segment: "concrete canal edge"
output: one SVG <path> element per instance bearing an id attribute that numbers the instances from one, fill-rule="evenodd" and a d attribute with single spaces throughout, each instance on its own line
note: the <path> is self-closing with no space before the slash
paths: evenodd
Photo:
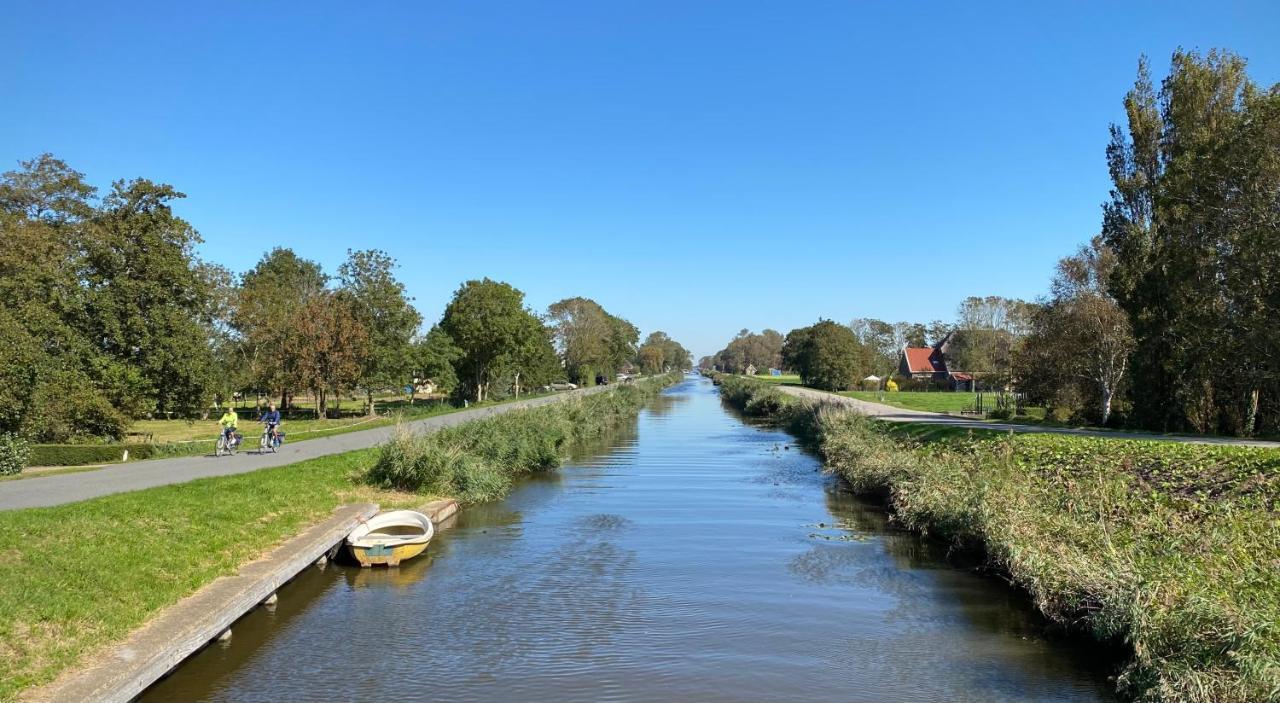
<path id="1" fill-rule="evenodd" d="M 379 512 L 379 505 L 367 503 L 339 506 L 330 517 L 314 525 L 257 560 L 242 566 L 235 575 L 221 577 L 159 613 L 120 643 L 50 683 L 21 695 L 21 700 L 36 703 L 92 701 L 99 703 L 128 703 L 209 642 L 230 637 L 232 624 L 259 605 L 275 603 L 277 590 L 310 566 L 331 558 L 353 528 Z M 449 498 L 429 502 L 417 508 L 438 524 L 456 515 L 459 505 Z"/>

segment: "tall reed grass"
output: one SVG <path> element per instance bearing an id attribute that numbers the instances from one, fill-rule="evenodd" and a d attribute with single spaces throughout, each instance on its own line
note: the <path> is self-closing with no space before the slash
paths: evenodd
<path id="1" fill-rule="evenodd" d="M 518 410 L 445 429 L 430 435 L 415 434 L 406 425 L 398 425 L 392 439 L 380 448 L 377 459 L 365 476 L 366 482 L 382 488 L 446 495 L 471 503 L 492 500 L 507 495 L 515 478 L 523 474 L 558 467 L 572 445 L 598 436 L 635 417 L 648 400 L 680 378 L 680 374 L 671 374 L 620 386 L 601 393 L 534 408 Z"/>

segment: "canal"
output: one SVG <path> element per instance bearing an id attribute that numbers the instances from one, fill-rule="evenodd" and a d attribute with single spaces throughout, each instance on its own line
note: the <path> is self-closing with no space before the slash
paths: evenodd
<path id="1" fill-rule="evenodd" d="M 275 609 L 259 608 L 235 626 L 231 642 L 209 646 L 143 695 L 142 701 L 448 700 L 453 701 L 1110 701 L 1106 664 L 1094 647 L 1053 636 L 1022 596 L 998 580 L 949 563 L 937 547 L 889 526 L 882 510 L 851 495 L 784 432 L 746 423 L 721 403 L 711 383 L 690 379 L 668 390 L 628 426 L 599 446 L 585 448 L 561 469 L 526 481 L 504 502 L 466 508 L 455 527 L 435 539 L 428 554 L 397 569 L 366 570 L 338 565 L 306 573 L 282 590 Z"/>

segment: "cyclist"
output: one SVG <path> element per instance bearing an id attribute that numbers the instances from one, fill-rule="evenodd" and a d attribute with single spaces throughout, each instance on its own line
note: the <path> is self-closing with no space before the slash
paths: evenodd
<path id="1" fill-rule="evenodd" d="M 278 442 L 278 429 L 281 422 L 281 415 L 274 403 L 269 405 L 269 410 L 260 416 L 259 421 L 265 425 L 269 438 L 272 443 Z"/>
<path id="2" fill-rule="evenodd" d="M 231 447 L 235 444 L 235 432 L 238 428 L 238 416 L 234 408 L 229 406 L 219 421 L 222 430 L 222 434 L 226 441 L 226 446 Z"/>

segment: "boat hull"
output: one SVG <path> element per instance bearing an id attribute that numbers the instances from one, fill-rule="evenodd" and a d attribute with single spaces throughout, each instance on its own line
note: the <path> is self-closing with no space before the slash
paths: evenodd
<path id="1" fill-rule="evenodd" d="M 417 556 L 427 549 L 428 542 L 393 545 L 376 545 L 365 547 L 348 544 L 348 550 L 352 557 L 363 567 L 369 567 L 377 565 L 398 566 L 400 562 Z"/>

